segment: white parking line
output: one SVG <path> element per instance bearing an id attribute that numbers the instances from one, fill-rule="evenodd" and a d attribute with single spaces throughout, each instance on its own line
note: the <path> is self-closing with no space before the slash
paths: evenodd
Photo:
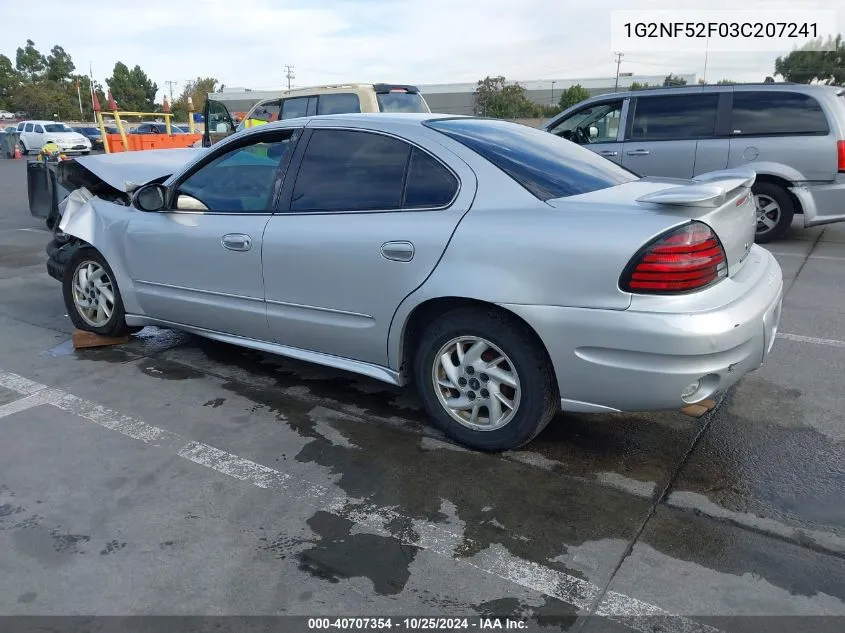
<path id="1" fill-rule="evenodd" d="M 182 458 L 261 488 L 274 490 L 303 501 L 316 509 L 327 511 L 401 541 L 439 555 L 459 566 L 467 566 L 547 596 L 556 598 L 585 611 L 591 607 L 601 592 L 601 588 L 591 582 L 513 555 L 500 546 L 491 547 L 477 556 L 475 560 L 455 558 L 455 550 L 462 543 L 473 547 L 464 536 L 434 524 L 402 516 L 391 509 L 353 499 L 325 487 L 276 470 L 203 443 L 192 441 L 131 416 L 124 415 L 66 392 L 40 384 L 13 373 L 0 371 L 0 386 L 25 396 L 0 408 L 0 418 L 40 405 L 51 405 L 132 438 L 157 446 L 167 446 Z M 656 606 L 616 592 L 608 592 L 597 607 L 599 613 L 644 633 L 653 631 L 648 620 L 638 620 L 635 616 L 659 616 L 669 627 L 661 629 L 690 633 L 719 633 L 719 629 L 669 613 Z M 400 525 L 413 525 L 413 533 L 404 529 L 400 537 L 385 527 L 393 521 Z"/>
<path id="2" fill-rule="evenodd" d="M 845 341 L 813 337 L 781 332 L 776 337 L 792 341 L 808 343 L 833 347 L 840 348 L 845 348 Z"/>

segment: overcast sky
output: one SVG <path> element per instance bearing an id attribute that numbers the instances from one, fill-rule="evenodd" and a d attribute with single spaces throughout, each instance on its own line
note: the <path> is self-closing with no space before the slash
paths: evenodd
<path id="1" fill-rule="evenodd" d="M 54 44 L 61 44 L 71 55 L 79 70 L 87 73 L 90 60 L 95 80 L 104 81 L 117 61 L 141 66 L 163 91 L 167 80 L 178 81 L 173 93 L 179 92 L 185 80 L 199 76 L 214 76 L 229 87 L 276 88 L 284 84 L 285 63 L 295 66 L 293 85 L 302 86 L 341 81 L 416 83 L 473 82 L 487 75 L 501 75 L 517 80 L 612 77 L 616 69 L 610 39 L 610 11 L 614 9 L 718 9 L 739 8 L 735 0 L 600 0 L 245 0 L 196 0 L 149 4 L 82 0 L 40 0 L 36 2 L 6 2 L 1 12 L 4 26 L 0 50 L 14 61 L 16 49 L 29 37 L 45 55 Z M 707 78 L 760 81 L 773 72 L 775 53 L 709 53 Z M 628 53 L 624 55 L 621 70 L 637 74 L 704 73 L 703 53 Z M 744 0 L 740 9 L 798 8 L 830 10 L 840 2 L 808 0 Z M 845 6 L 837 17 L 839 32 L 845 32 Z"/>

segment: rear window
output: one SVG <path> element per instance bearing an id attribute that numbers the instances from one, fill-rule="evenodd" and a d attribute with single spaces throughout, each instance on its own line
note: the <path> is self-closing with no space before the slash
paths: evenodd
<path id="1" fill-rule="evenodd" d="M 752 135 L 827 134 L 829 129 L 825 115 L 819 103 L 813 98 L 805 94 L 790 92 L 760 91 L 734 91 L 731 126 L 732 135 Z"/>
<path id="2" fill-rule="evenodd" d="M 541 200 L 546 200 L 582 194 L 637 180 L 636 175 L 605 158 L 553 134 L 520 124 L 494 120 L 465 118 L 430 120 L 426 125 L 460 142 L 491 162 Z"/>
<path id="3" fill-rule="evenodd" d="M 380 112 L 404 113 L 428 113 L 430 110 L 423 98 L 419 93 L 411 93 L 403 91 L 380 93 L 376 95 Z"/>
<path id="4" fill-rule="evenodd" d="M 638 98 L 636 102 L 630 138 L 640 140 L 663 140 L 706 138 L 714 136 L 717 111 L 720 96 L 716 94 L 690 94 Z"/>

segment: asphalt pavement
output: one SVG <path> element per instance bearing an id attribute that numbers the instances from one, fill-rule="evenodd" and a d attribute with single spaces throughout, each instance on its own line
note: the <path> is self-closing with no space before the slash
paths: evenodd
<path id="1" fill-rule="evenodd" d="M 844 629 L 845 594 L 845 224 L 806 230 L 797 223 L 787 239 L 769 245 L 783 267 L 787 289 L 778 342 L 764 367 L 742 379 L 714 411 L 697 420 L 680 414 L 561 415 L 526 449 L 499 455 L 476 454 L 454 445 L 429 426 L 412 391 L 347 374 L 162 329 L 148 327 L 122 346 L 74 351 L 59 284 L 46 275 L 44 247 L 51 236 L 27 210 L 24 161 L 1 159 L 0 164 L 0 572 L 0 615 L 137 615 L 510 616 L 543 631 L 670 630 L 695 631 L 805 630 L 810 620 L 791 620 L 786 616 L 814 616 L 813 625 Z"/>

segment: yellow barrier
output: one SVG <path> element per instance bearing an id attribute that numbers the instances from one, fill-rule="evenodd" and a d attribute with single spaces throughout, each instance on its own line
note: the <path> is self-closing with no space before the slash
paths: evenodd
<path id="1" fill-rule="evenodd" d="M 166 136 L 171 137 L 171 121 L 172 115 L 166 96 L 163 103 L 163 112 L 146 112 L 118 111 L 116 102 L 109 91 L 108 95 L 109 107 L 109 114 L 114 120 L 119 132 L 122 142 L 125 151 L 132 151 L 121 117 L 129 117 L 133 116 L 144 117 L 165 117 Z M 106 132 L 103 114 L 98 99 L 95 93 L 94 98 L 94 107 L 101 134 L 104 141 L 104 152 L 110 154 L 112 150 L 108 141 L 109 136 Z M 194 134 L 193 107 L 192 98 L 188 97 L 190 134 Z"/>

